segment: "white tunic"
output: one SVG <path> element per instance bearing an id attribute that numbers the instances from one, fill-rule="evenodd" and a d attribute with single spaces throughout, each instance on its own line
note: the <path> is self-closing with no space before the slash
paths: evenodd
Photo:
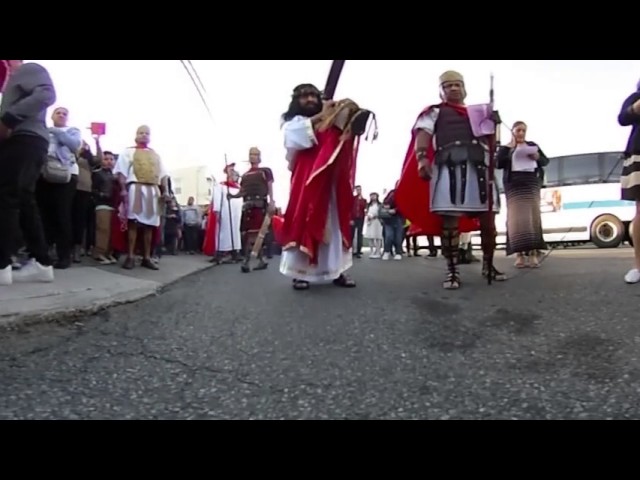
<path id="1" fill-rule="evenodd" d="M 133 165 L 133 158 L 136 151 L 136 147 L 129 147 L 122 153 L 119 156 L 113 171 L 114 175 L 122 174 L 126 179 L 128 195 L 127 215 L 129 220 L 134 220 L 144 225 L 156 227 L 160 225 L 161 216 L 160 203 L 159 205 L 160 196 L 158 187 L 150 185 L 141 185 L 140 190 L 142 197 L 142 203 L 143 207 L 142 212 L 137 214 L 133 212 L 136 199 L 136 187 L 135 183 L 139 182 L 135 175 Z M 168 173 L 165 168 L 161 158 L 158 156 L 160 168 L 160 179 L 167 177 Z M 148 197 L 151 197 L 151 203 L 153 207 L 150 209 L 146 208 Z"/>
<path id="2" fill-rule="evenodd" d="M 212 190 L 212 198 L 213 210 L 216 212 L 218 220 L 218 234 L 216 240 L 216 250 L 219 252 L 229 252 L 241 250 L 241 239 L 240 226 L 242 211 L 243 200 L 240 198 L 228 200 L 227 193 L 238 194 L 240 189 L 224 185 L 216 184 Z"/>
<path id="3" fill-rule="evenodd" d="M 280 265 L 280 272 L 287 277 L 309 282 L 324 282 L 331 281 L 337 278 L 352 266 L 352 252 L 343 247 L 342 236 L 339 223 L 336 190 L 334 186 L 331 192 L 329 208 L 329 227 L 331 235 L 328 244 L 321 244 L 319 248 L 317 265 L 310 265 L 308 256 L 297 248 L 290 248 L 283 252 Z M 297 152 L 313 147 L 317 142 L 310 120 L 306 117 L 298 116 L 283 125 L 284 135 L 284 142 L 287 153 L 286 158 L 292 171 Z"/>
<path id="4" fill-rule="evenodd" d="M 378 216 L 381 204 L 375 203 L 369 206 L 367 210 L 367 214 L 364 234 L 365 238 L 375 240 L 383 240 L 383 227 L 381 222 Z"/>

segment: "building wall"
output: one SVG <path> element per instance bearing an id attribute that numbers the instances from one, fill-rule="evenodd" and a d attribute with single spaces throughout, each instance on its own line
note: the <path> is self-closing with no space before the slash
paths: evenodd
<path id="1" fill-rule="evenodd" d="M 212 191 L 213 179 L 207 166 L 196 166 L 194 167 L 187 167 L 173 170 L 170 174 L 174 193 L 180 205 L 186 205 L 189 197 L 194 197 L 196 204 L 204 207 L 210 203 Z"/>

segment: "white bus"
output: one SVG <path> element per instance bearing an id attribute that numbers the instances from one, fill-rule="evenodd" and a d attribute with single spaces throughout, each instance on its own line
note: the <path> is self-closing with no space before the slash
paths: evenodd
<path id="1" fill-rule="evenodd" d="M 622 167 L 622 152 L 603 152 L 586 154 L 572 155 L 550 158 L 550 163 L 545 169 L 545 181 L 541 193 L 541 208 L 543 233 L 545 241 L 550 244 L 569 246 L 584 244 L 591 242 L 600 248 L 615 248 L 626 242 L 630 243 L 629 226 L 635 214 L 635 206 L 634 202 L 620 200 L 620 175 Z M 502 192 L 502 212 L 496 219 L 499 246 L 506 244 L 506 200 Z M 497 171 L 498 183 L 502 186 L 501 171 Z M 479 237 L 475 234 L 473 244 L 479 244 Z"/>

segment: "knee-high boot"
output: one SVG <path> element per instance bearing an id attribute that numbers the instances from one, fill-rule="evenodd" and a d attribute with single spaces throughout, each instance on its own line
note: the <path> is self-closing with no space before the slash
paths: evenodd
<path id="1" fill-rule="evenodd" d="M 447 225 L 445 224 L 441 238 L 442 253 L 447 262 L 447 275 L 446 279 L 443 283 L 443 288 L 448 289 L 458 289 L 461 285 L 460 275 L 458 270 L 459 258 L 459 232 L 457 226 L 453 225 Z"/>
<path id="2" fill-rule="evenodd" d="M 481 244 L 483 255 L 482 277 L 487 278 L 490 274 L 493 281 L 504 281 L 507 279 L 506 275 L 498 270 L 493 264 L 493 260 L 496 247 L 496 241 L 497 233 L 495 227 L 495 214 L 485 213 L 481 219 Z"/>

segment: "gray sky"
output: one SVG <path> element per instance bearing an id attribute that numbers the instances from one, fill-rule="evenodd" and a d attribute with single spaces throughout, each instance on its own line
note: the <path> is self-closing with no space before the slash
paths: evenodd
<path id="1" fill-rule="evenodd" d="M 246 161 L 251 145 L 262 149 L 265 166 L 271 166 L 276 176 L 275 191 L 279 204 L 286 201 L 289 177 L 286 167 L 279 117 L 288 105 L 292 88 L 299 83 L 310 82 L 322 88 L 330 65 L 330 60 L 192 60 L 208 92 L 208 99 L 216 121 L 212 123 L 179 60 L 34 60 L 48 68 L 57 87 L 59 104 L 70 109 L 70 124 L 87 128 L 92 121 L 107 122 L 107 134 L 102 143 L 105 148 L 118 152 L 132 145 L 136 127 L 147 123 L 152 129 L 152 145 L 165 160 L 169 169 L 193 165 L 208 165 L 216 177 L 220 178 L 226 152 L 231 161 Z M 622 100 L 633 91 L 640 76 L 639 60 L 351 60 L 346 63 L 336 97 L 348 97 L 377 113 L 380 130 L 378 142 L 361 146 L 357 180 L 366 192 L 392 186 L 398 178 L 415 118 L 423 106 L 438 102 L 438 76 L 446 70 L 457 70 L 465 76 L 469 104 L 487 102 L 489 97 L 489 75 L 494 72 L 496 104 L 506 125 L 521 119 L 529 124 L 529 139 L 537 141 L 548 156 L 623 149 L 629 131 L 618 126 L 616 119 Z M 502 129 L 503 142 L 508 141 L 509 132 Z"/>

